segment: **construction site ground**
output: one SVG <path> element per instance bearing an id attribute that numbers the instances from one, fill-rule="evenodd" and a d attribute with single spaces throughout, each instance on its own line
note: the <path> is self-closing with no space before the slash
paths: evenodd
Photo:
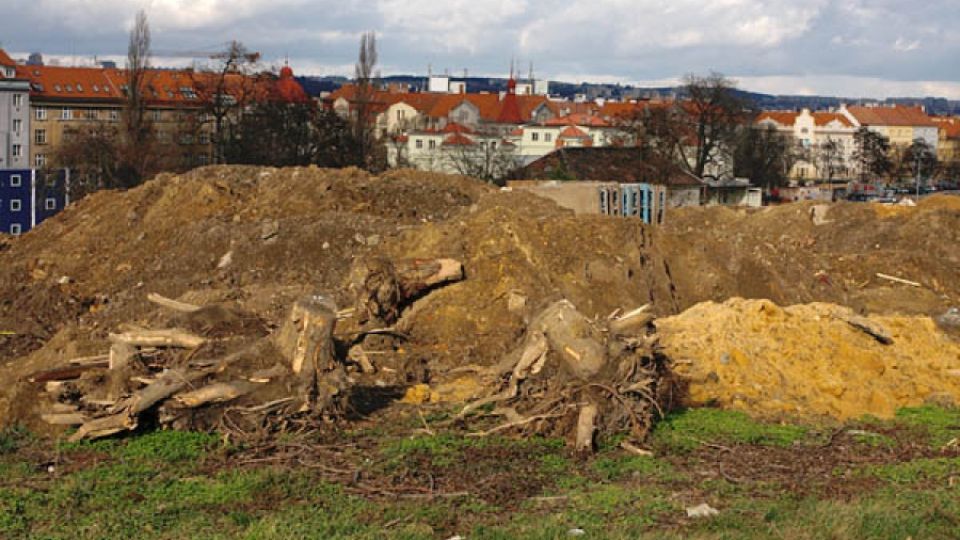
<path id="1" fill-rule="evenodd" d="M 163 175 L 129 191 L 95 192 L 24 236 L 0 240 L 0 477 L 0 537 L 111 538 L 133 534 L 150 538 L 507 538 L 620 537 L 947 538 L 960 527 L 960 312 L 960 197 L 934 196 L 913 207 L 856 203 L 794 204 L 756 209 L 694 208 L 669 211 L 663 227 L 649 227 L 634 219 L 576 215 L 530 193 L 502 191 L 468 178 L 409 171 L 373 176 L 355 169 L 205 167 L 181 176 Z M 346 313 L 333 332 L 349 398 L 345 410 L 288 422 L 276 417 L 252 431 L 227 420 L 231 410 L 255 411 L 289 399 L 294 377 L 276 340 L 298 299 L 320 294 L 344 313 L 359 311 L 354 279 L 358 262 L 456 260 L 464 269 L 461 278 L 402 299 L 394 325 L 372 331 Z M 611 363 L 630 377 L 593 380 L 594 395 L 611 395 L 635 421 L 629 434 L 603 425 L 592 457 L 575 451 L 569 426 L 556 418 L 585 398 L 560 360 L 580 353 L 543 349 L 528 373 L 505 363 L 532 350 L 541 315 L 560 304 L 580 318 L 604 355 L 660 364 Z M 167 425 L 164 414 L 181 411 L 188 388 L 110 439 L 67 443 L 75 429 L 50 422 L 51 413 L 101 418 L 170 372 L 202 365 L 211 388 L 238 381 L 250 391 L 205 405 Z M 88 361 L 112 354 L 117 334 L 176 328 L 204 342 L 191 350 L 144 347 L 135 358 L 144 365 L 119 387 L 113 369 Z M 613 331 L 639 312 L 646 324 L 617 342 Z M 362 369 L 341 350 L 355 340 L 372 366 Z M 152 294 L 201 310 L 184 313 L 150 300 Z M 688 518 L 687 511 L 704 503 L 719 514 Z M 496 400 L 489 399 L 519 385 L 527 390 Z M 465 403 L 478 403 L 475 414 L 464 416 Z M 539 411 L 537 399 L 557 406 Z"/>

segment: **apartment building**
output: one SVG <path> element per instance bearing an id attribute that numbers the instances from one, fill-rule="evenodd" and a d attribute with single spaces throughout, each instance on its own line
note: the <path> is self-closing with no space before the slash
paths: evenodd
<path id="1" fill-rule="evenodd" d="M 16 63 L 0 48 L 0 169 L 21 169 L 28 168 L 30 161 L 30 87 L 28 81 L 18 77 Z"/>

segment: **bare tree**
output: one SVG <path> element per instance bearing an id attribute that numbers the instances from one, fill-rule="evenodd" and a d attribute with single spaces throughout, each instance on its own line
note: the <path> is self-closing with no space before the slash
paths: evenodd
<path id="1" fill-rule="evenodd" d="M 735 176 L 747 177 L 756 185 L 770 190 L 787 184 L 787 176 L 797 158 L 795 141 L 792 135 L 780 133 L 774 126 L 763 126 L 742 127 L 734 152 Z"/>
<path id="2" fill-rule="evenodd" d="M 355 66 L 355 77 L 356 91 L 354 103 L 353 130 L 354 138 L 357 142 L 358 162 L 369 168 L 372 163 L 373 148 L 376 143 L 374 129 L 375 116 L 374 103 L 376 92 L 376 84 L 379 74 L 376 70 L 378 59 L 375 33 L 367 32 L 361 36 L 358 60 Z"/>
<path id="3" fill-rule="evenodd" d="M 213 147 L 213 163 L 226 163 L 227 148 L 233 135 L 231 129 L 239 120 L 244 107 L 253 99 L 256 85 L 254 75 L 260 59 L 260 53 L 248 50 L 241 42 L 235 40 L 230 42 L 225 50 L 212 56 L 218 63 L 214 70 L 194 72 L 194 85 L 201 94 L 203 112 L 212 120 L 211 142 Z"/>
<path id="4" fill-rule="evenodd" d="M 689 74 L 685 79 L 684 91 L 687 95 L 687 101 L 681 103 L 678 111 L 685 128 L 680 135 L 687 138 L 678 142 L 676 148 L 681 158 L 680 164 L 685 167 L 698 178 L 702 178 L 710 165 L 720 165 L 725 161 L 724 154 L 730 150 L 740 127 L 748 123 L 751 115 L 748 104 L 736 95 L 734 83 L 720 74 L 714 73 L 704 77 Z"/>
<path id="5" fill-rule="evenodd" d="M 121 164 L 119 158 L 121 151 L 118 130 L 114 124 L 101 121 L 84 126 L 77 130 L 65 131 L 62 142 L 55 149 L 52 157 L 53 167 L 71 169 L 71 199 L 78 199 L 89 193 L 105 188 L 119 185 L 118 175 Z"/>
<path id="6" fill-rule="evenodd" d="M 479 133 L 473 136 L 469 144 L 465 139 L 461 144 L 442 145 L 439 150 L 443 155 L 444 161 L 454 170 L 460 174 L 484 180 L 493 183 L 498 183 L 516 169 L 519 164 L 514 145 L 507 143 L 494 133 Z"/>
<path id="7" fill-rule="evenodd" d="M 829 138 L 815 147 L 813 153 L 813 160 L 819 174 L 820 178 L 832 183 L 834 179 L 838 176 L 846 173 L 846 169 L 843 151 L 839 141 Z"/>
<path id="8" fill-rule="evenodd" d="M 122 116 L 121 163 L 117 178 L 121 187 L 130 187 L 143 181 L 150 169 L 152 156 L 149 148 L 153 138 L 152 127 L 147 115 L 145 90 L 149 68 L 151 39 L 146 13 L 141 9 L 136 16 L 134 26 L 130 32 L 126 64 L 126 79 L 124 87 L 125 96 Z"/>

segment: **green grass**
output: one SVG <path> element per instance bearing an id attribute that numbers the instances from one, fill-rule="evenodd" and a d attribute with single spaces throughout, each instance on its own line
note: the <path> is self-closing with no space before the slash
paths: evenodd
<path id="1" fill-rule="evenodd" d="M 777 482 L 760 479 L 733 482 L 707 473 L 714 468 L 690 453 L 701 444 L 779 446 L 810 444 L 812 434 L 823 432 L 820 426 L 793 426 L 757 422 L 739 413 L 702 409 L 673 413 L 656 428 L 652 440 L 656 457 L 638 457 L 608 446 L 589 459 L 571 454 L 561 440 L 538 438 L 476 438 L 453 434 L 414 438 L 380 433 L 362 452 L 367 473 L 430 467 L 439 475 L 456 471 L 480 483 L 493 477 L 553 479 L 543 483 L 541 497 L 524 498 L 515 506 L 498 506 L 472 491 L 469 495 L 428 500 L 391 497 L 368 499 L 349 493 L 350 486 L 329 483 L 316 469 L 239 468 L 221 467 L 233 450 L 213 434 L 158 432 L 49 449 L 85 465 L 69 473 L 51 473 L 26 457 L 45 453 L 20 451 L 42 443 L 21 430 L 0 435 L 0 494 L 0 538 L 97 539 L 133 537 L 144 540 L 183 538 L 212 539 L 435 539 L 461 535 L 471 540 L 524 539 L 566 539 L 571 528 L 585 529 L 587 538 L 726 539 L 854 539 L 955 538 L 960 527 L 960 457 L 939 457 L 858 468 L 850 481 L 872 480 L 854 497 L 839 500 L 826 494 L 794 495 Z M 894 423 L 928 432 L 932 443 L 941 445 L 955 436 L 956 411 L 925 407 L 901 412 Z M 685 508 L 705 502 L 719 510 L 719 516 L 698 520 L 686 519 Z M 898 444 L 896 438 L 869 434 L 856 442 L 875 452 L 874 444 Z"/>
<path id="2" fill-rule="evenodd" d="M 900 409 L 896 414 L 896 419 L 899 423 L 924 430 L 929 437 L 930 444 L 935 447 L 940 447 L 955 439 L 960 438 L 960 408 L 953 408 L 947 409 L 934 406 L 924 406 L 920 407 Z"/>
<path id="3" fill-rule="evenodd" d="M 747 444 L 781 446 L 788 446 L 803 439 L 808 434 L 808 428 L 804 426 L 772 424 L 755 421 L 744 413 L 736 411 L 726 411 L 709 408 L 689 409 L 669 414 L 654 429 L 654 447 L 661 453 L 687 453 L 705 443 L 726 445 Z"/>

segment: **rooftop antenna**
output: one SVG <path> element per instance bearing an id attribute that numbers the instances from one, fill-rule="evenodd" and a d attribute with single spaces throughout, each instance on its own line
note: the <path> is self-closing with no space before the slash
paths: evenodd
<path id="1" fill-rule="evenodd" d="M 534 68 L 533 63 L 534 62 L 530 61 L 529 66 L 529 81 L 532 86 L 534 83 Z"/>
<path id="2" fill-rule="evenodd" d="M 463 78 L 466 79 L 468 78 L 468 68 L 464 67 L 463 70 Z"/>

